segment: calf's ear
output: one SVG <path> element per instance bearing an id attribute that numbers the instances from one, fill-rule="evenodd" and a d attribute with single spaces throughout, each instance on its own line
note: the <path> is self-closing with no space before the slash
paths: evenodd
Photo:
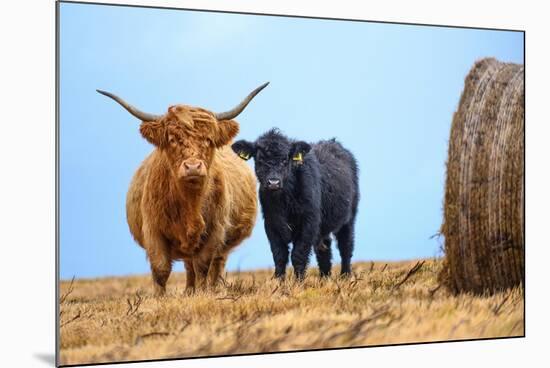
<path id="1" fill-rule="evenodd" d="M 141 123 L 140 128 L 140 132 L 143 137 L 150 143 L 158 147 L 162 147 L 166 145 L 167 141 L 167 132 L 165 124 L 161 122 L 155 121 L 147 121 Z"/>
<path id="2" fill-rule="evenodd" d="M 232 148 L 233 150 L 240 158 L 244 160 L 248 160 L 255 155 L 256 149 L 255 144 L 251 142 L 244 140 L 240 140 L 234 143 L 233 142 Z"/>
<path id="3" fill-rule="evenodd" d="M 299 164 L 303 163 L 304 156 L 310 151 L 311 147 L 309 144 L 303 141 L 297 141 L 299 142 L 294 142 L 291 146 L 290 154 L 290 158 L 296 163 Z"/>
<path id="4" fill-rule="evenodd" d="M 218 122 L 218 126 L 217 135 L 214 141 L 216 147 L 221 147 L 228 144 L 239 132 L 239 127 L 238 123 L 232 120 L 223 120 Z"/>

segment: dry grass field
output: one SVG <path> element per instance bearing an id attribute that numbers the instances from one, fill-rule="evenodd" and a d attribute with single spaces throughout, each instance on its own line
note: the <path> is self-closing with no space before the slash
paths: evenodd
<path id="1" fill-rule="evenodd" d="M 387 263 L 354 263 L 354 276 L 348 279 L 333 278 L 322 281 L 317 278 L 317 269 L 311 267 L 304 283 L 298 284 L 288 277 L 283 285 L 271 279 L 271 270 L 227 274 L 224 285 L 215 291 L 199 292 L 191 296 L 184 293 L 185 273 L 174 273 L 169 280 L 167 297 L 158 299 L 151 296 L 152 286 L 149 275 L 119 278 L 85 279 L 61 282 L 60 331 L 61 364 L 69 364 L 265 352 L 449 340 L 524 335 L 523 290 L 519 288 L 489 296 L 451 295 L 438 285 L 437 274 L 442 265 L 440 260 Z"/>

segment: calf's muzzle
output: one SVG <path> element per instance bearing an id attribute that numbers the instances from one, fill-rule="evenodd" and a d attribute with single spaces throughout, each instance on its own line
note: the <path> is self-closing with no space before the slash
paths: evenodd
<path id="1" fill-rule="evenodd" d="M 269 190 L 277 190 L 281 188 L 281 180 L 277 178 L 269 178 L 267 181 L 267 186 Z"/>

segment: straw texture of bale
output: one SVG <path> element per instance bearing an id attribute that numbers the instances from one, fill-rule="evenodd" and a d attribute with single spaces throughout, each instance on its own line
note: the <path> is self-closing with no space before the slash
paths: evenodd
<path id="1" fill-rule="evenodd" d="M 444 207 L 444 221 L 441 231 L 445 239 L 445 265 L 439 279 L 454 292 L 490 293 L 524 283 L 524 65 L 502 63 L 492 58 L 486 58 L 475 63 L 465 80 L 465 84 L 458 108 L 453 117 L 449 142 Z"/>

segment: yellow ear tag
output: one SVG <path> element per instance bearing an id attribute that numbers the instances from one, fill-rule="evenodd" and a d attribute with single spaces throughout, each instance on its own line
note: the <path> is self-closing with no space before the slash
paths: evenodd
<path id="1" fill-rule="evenodd" d="M 249 160 L 250 158 L 250 154 L 244 151 L 242 151 L 239 153 L 239 157 L 244 160 Z"/>
<path id="2" fill-rule="evenodd" d="M 301 152 L 299 152 L 292 158 L 293 161 L 300 162 L 300 164 L 303 160 L 303 156 Z"/>

